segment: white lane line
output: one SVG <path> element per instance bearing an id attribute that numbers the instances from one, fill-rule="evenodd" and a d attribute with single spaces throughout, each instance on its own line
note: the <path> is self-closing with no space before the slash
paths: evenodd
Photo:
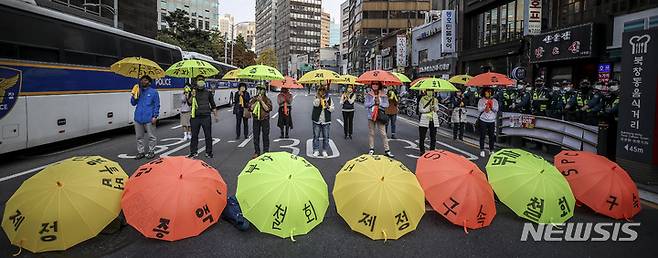
<path id="1" fill-rule="evenodd" d="M 273 119 L 277 117 L 279 113 L 278 112 L 274 114 L 271 118 Z"/>
<path id="2" fill-rule="evenodd" d="M 29 174 L 37 172 L 45 168 L 51 164 L 47 164 L 49 165 L 46 165 L 35 168 L 25 171 L 17 173 L 4 177 L 0 178 L 0 182 L 6 181 L 14 178 Z"/>
<path id="3" fill-rule="evenodd" d="M 479 157 L 469 152 L 456 147 L 443 142 L 437 140 L 437 143 L 462 154 L 468 158 L 470 160 L 475 160 L 479 159 Z M 400 116 L 398 116 L 398 118 L 410 124 L 415 126 L 419 126 L 419 123 L 411 120 L 407 118 Z M 436 130 L 439 131 L 440 133 L 440 130 Z"/>
<path id="4" fill-rule="evenodd" d="M 182 127 L 182 125 L 176 125 L 178 126 L 174 126 L 169 129 L 174 130 Z"/>
<path id="5" fill-rule="evenodd" d="M 238 145 L 239 148 L 242 148 L 246 146 L 252 139 L 253 138 L 253 134 L 250 134 L 248 138 L 243 141 L 243 142 Z"/>
<path id="6" fill-rule="evenodd" d="M 344 127 L 344 122 L 340 119 L 336 119 L 339 124 Z"/>

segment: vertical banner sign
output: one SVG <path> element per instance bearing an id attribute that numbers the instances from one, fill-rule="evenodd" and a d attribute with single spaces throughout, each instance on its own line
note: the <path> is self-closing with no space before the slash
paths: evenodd
<path id="1" fill-rule="evenodd" d="M 407 40 L 406 35 L 397 35 L 396 52 L 396 58 L 397 66 L 400 67 L 406 67 L 407 65 L 407 60 L 406 56 L 407 50 Z"/>
<path id="2" fill-rule="evenodd" d="M 375 69 L 377 70 L 381 70 L 383 67 L 383 60 L 381 55 L 376 55 L 375 58 Z"/>
<path id="3" fill-rule="evenodd" d="M 623 53 L 622 60 L 622 82 L 619 111 L 619 118 L 617 146 L 617 157 L 646 164 L 658 164 L 655 139 L 656 135 L 656 116 L 658 77 L 656 73 L 658 69 L 658 28 L 649 30 L 623 33 L 622 49 Z"/>
<path id="4" fill-rule="evenodd" d="M 527 17 L 524 22 L 524 36 L 531 35 L 539 35 L 541 32 L 542 8 L 542 0 L 525 0 L 525 4 L 524 9 L 525 13 L 525 17 Z"/>
<path id="5" fill-rule="evenodd" d="M 454 10 L 443 10 L 441 17 L 441 27 L 442 31 L 441 36 L 442 34 L 441 41 L 441 53 L 455 53 L 455 19 L 454 14 L 455 14 Z"/>

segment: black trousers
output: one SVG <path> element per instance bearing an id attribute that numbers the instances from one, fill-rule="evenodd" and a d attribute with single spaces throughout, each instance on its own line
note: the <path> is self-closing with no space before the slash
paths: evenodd
<path id="1" fill-rule="evenodd" d="M 458 140 L 456 139 L 463 140 L 463 136 L 464 132 L 465 123 L 454 123 L 452 124 L 453 128 L 453 140 Z"/>
<path id="2" fill-rule="evenodd" d="M 254 118 L 253 121 L 253 131 L 255 154 L 259 155 L 264 152 L 269 152 L 269 142 L 270 122 L 269 118 L 262 120 L 258 120 Z M 262 134 L 263 148 L 263 152 L 261 152 L 260 144 L 261 138 L 261 132 Z"/>
<path id="3" fill-rule="evenodd" d="M 480 129 L 479 127 L 480 135 L 480 142 L 479 140 L 481 150 L 484 150 L 485 140 L 485 136 L 489 136 L 489 150 L 493 152 L 494 151 L 495 137 L 495 122 L 485 122 L 481 120 L 477 120 L 480 124 Z"/>
<path id="4" fill-rule="evenodd" d="M 248 118 L 244 118 L 243 115 L 238 113 L 237 115 L 236 113 L 236 137 L 239 138 L 241 134 L 241 124 L 243 124 L 243 127 L 245 139 L 248 135 L 249 128 L 248 125 Z M 247 112 L 249 111 L 244 111 Z"/>
<path id="5" fill-rule="evenodd" d="M 354 111 L 344 111 L 342 112 L 344 123 L 344 135 L 347 136 L 351 136 L 353 132 L 353 125 L 354 115 Z"/>
<path id="6" fill-rule="evenodd" d="M 430 127 L 424 127 L 420 126 L 419 129 L 420 138 L 419 141 L 419 146 L 421 154 L 425 153 L 425 145 L 424 143 L 427 135 L 427 131 L 429 130 L 430 142 L 430 150 L 435 150 L 436 142 L 436 129 L 433 121 L 430 121 L 429 126 Z"/>
<path id="7" fill-rule="evenodd" d="M 205 116 L 197 116 L 191 119 L 191 134 L 190 153 L 196 154 L 198 149 L 199 134 L 201 129 L 203 129 L 205 139 L 206 153 L 211 154 L 213 146 L 212 145 L 212 127 L 211 118 L 210 114 Z"/>

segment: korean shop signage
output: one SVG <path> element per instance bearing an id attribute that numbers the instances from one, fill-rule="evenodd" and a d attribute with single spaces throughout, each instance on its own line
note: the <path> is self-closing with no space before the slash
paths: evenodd
<path id="1" fill-rule="evenodd" d="M 537 63 L 552 61 L 575 59 L 593 57 L 593 51 L 592 40 L 594 27 L 592 23 L 576 26 L 550 32 L 532 37 L 531 42 L 530 62 Z"/>

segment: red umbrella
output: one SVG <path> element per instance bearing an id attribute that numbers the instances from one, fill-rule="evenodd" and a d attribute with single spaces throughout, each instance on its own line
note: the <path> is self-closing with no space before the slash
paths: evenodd
<path id="1" fill-rule="evenodd" d="M 370 85 L 376 82 L 378 82 L 385 86 L 400 86 L 404 84 L 395 76 L 391 73 L 387 71 L 381 70 L 372 70 L 366 72 L 359 76 L 356 82 Z"/>
<path id="2" fill-rule="evenodd" d="M 285 76 L 284 80 L 275 80 L 271 81 L 270 85 L 274 87 L 283 88 L 295 89 L 299 89 L 304 88 L 302 85 L 297 83 L 297 80 L 289 76 Z"/>
<path id="3" fill-rule="evenodd" d="M 486 87 L 493 86 L 510 86 L 514 84 L 513 80 L 502 74 L 491 72 L 486 72 L 488 73 L 483 73 L 476 76 L 469 80 L 466 84 L 466 86 Z"/>
<path id="4" fill-rule="evenodd" d="M 410 85 L 413 86 L 418 82 L 425 79 L 430 79 L 430 77 L 420 77 L 422 78 L 418 78 L 413 81 L 412 81 Z"/>

